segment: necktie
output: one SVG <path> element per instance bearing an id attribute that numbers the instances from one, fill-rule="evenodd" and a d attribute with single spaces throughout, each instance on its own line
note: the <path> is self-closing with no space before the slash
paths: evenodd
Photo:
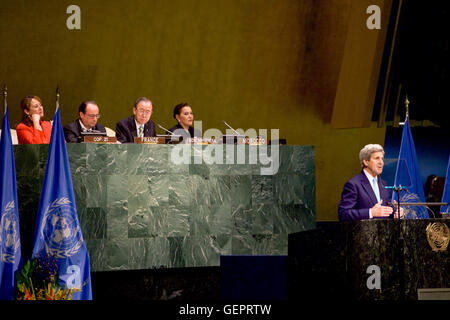
<path id="1" fill-rule="evenodd" d="M 139 133 L 138 134 L 139 137 L 143 137 L 143 126 L 140 126 L 138 130 Z"/>
<path id="2" fill-rule="evenodd" d="M 373 178 L 373 190 L 374 190 L 378 203 L 380 200 L 380 195 L 378 186 L 377 181 L 377 179 L 375 178 Z"/>

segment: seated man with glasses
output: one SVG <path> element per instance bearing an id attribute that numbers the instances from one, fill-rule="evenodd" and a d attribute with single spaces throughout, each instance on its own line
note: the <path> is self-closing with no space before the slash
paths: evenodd
<path id="1" fill-rule="evenodd" d="M 81 103 L 79 107 L 79 118 L 63 127 L 66 143 L 76 142 L 80 142 L 79 138 L 80 138 L 82 132 L 106 132 L 105 127 L 97 122 L 100 117 L 99 111 L 99 107 L 95 101 L 86 101 Z"/>
<path id="2" fill-rule="evenodd" d="M 116 139 L 122 143 L 134 143 L 134 137 L 156 137 L 155 123 L 151 120 L 150 120 L 152 113 L 153 108 L 152 103 L 148 98 L 142 97 L 135 102 L 133 109 L 133 115 L 127 118 L 120 120 L 116 125 Z"/>

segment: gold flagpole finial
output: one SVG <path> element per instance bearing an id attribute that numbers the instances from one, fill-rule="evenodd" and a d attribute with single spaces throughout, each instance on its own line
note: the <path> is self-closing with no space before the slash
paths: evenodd
<path id="1" fill-rule="evenodd" d="M 410 117 L 409 116 L 409 103 L 410 103 L 408 99 L 407 94 L 406 95 L 405 100 L 406 114 L 406 118 Z"/>
<path id="2" fill-rule="evenodd" d="M 60 93 L 59 85 L 57 83 L 56 94 L 56 109 L 55 113 L 59 107 L 59 103 Z"/>

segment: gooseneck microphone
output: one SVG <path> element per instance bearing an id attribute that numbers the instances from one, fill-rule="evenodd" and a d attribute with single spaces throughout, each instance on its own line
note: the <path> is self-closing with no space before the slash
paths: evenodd
<path id="1" fill-rule="evenodd" d="M 168 130 L 160 125 L 161 124 L 157 124 L 158 126 L 159 127 L 168 133 L 172 135 L 176 135 L 174 133 L 169 130 Z"/>
<path id="2" fill-rule="evenodd" d="M 385 186 L 384 188 L 388 189 L 392 189 L 396 192 L 401 191 L 405 190 L 403 191 L 409 192 L 407 188 L 400 185 L 398 186 Z"/>
<path id="3" fill-rule="evenodd" d="M 230 129 L 238 136 L 242 136 L 241 134 L 234 129 L 223 120 L 223 123 Z"/>

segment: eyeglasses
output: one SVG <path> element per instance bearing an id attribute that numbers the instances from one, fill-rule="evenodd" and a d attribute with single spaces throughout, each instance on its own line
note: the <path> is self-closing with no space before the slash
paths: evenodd
<path id="1" fill-rule="evenodd" d="M 99 114 L 95 114 L 97 115 L 93 114 L 85 114 L 86 116 L 92 119 L 96 118 L 98 119 L 102 116 Z"/>
<path id="2" fill-rule="evenodd" d="M 150 110 L 136 109 L 139 114 L 148 115 L 150 115 L 152 111 Z"/>

